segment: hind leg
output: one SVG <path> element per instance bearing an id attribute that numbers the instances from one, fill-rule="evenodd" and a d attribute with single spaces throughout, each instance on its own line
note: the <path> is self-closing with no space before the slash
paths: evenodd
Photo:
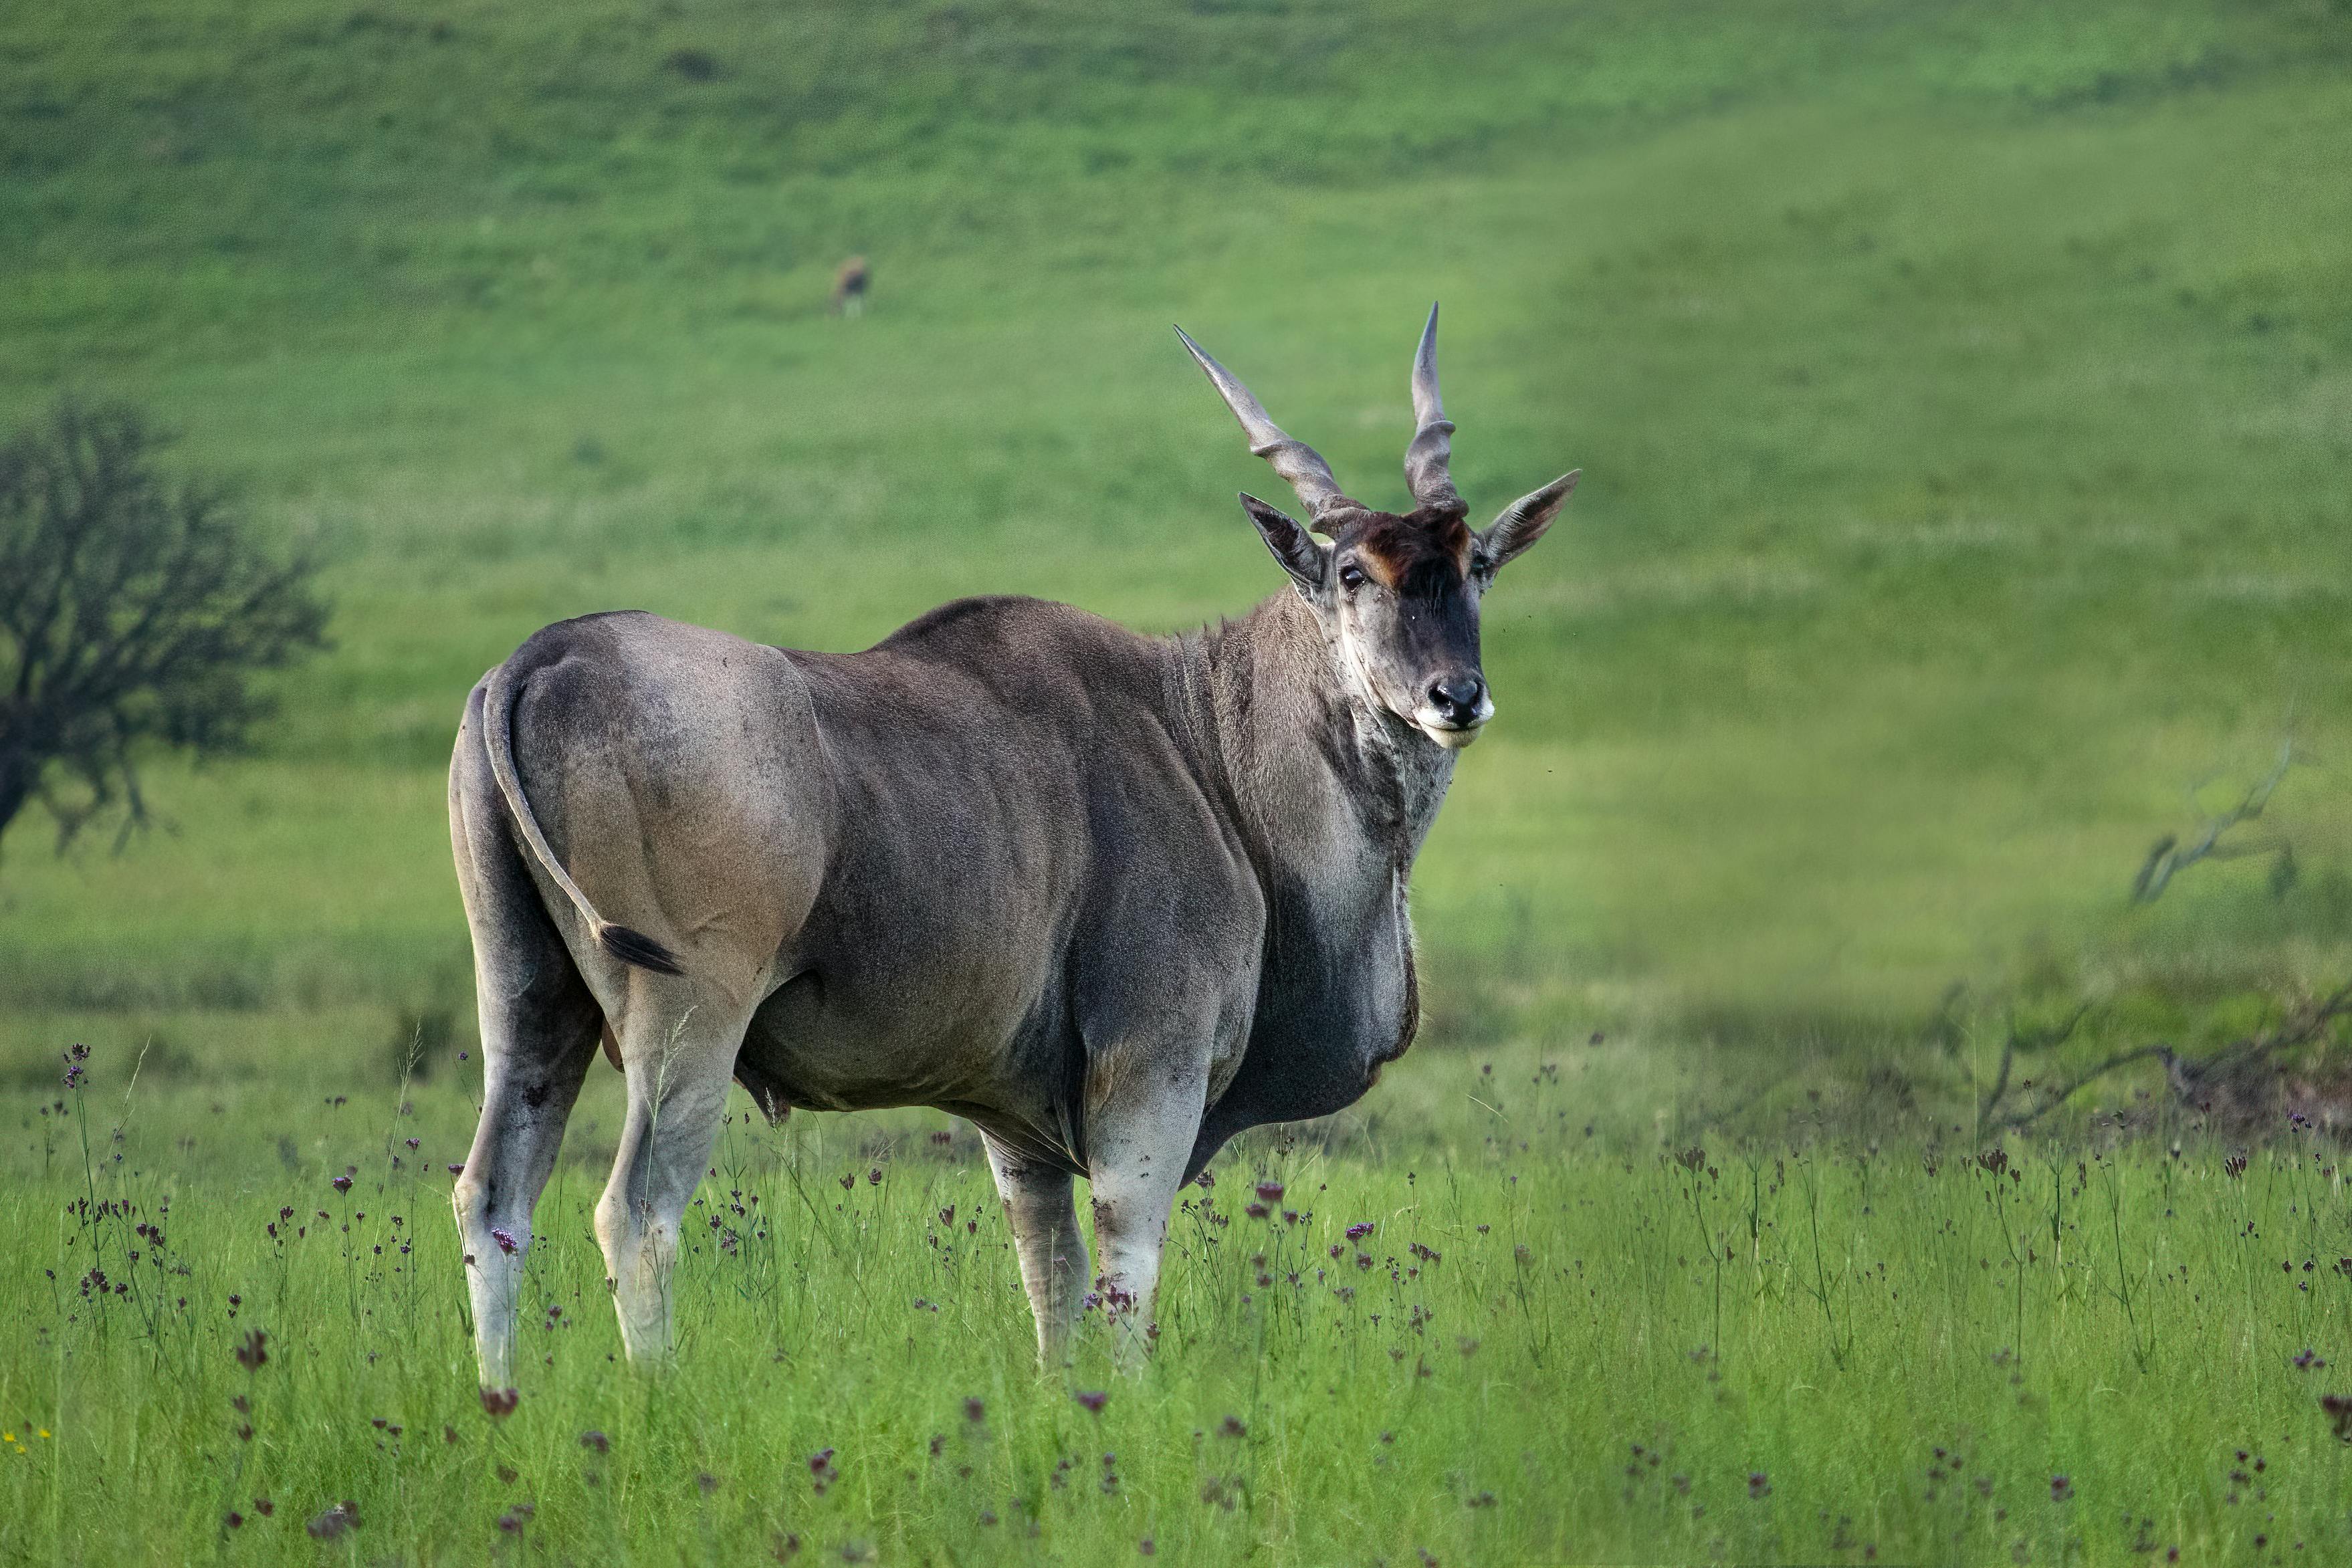
<path id="1" fill-rule="evenodd" d="M 495 791 L 477 745 L 466 744 L 478 731 L 471 715 L 453 768 L 451 802 L 453 848 L 475 949 L 479 1030 L 485 1061 L 484 1100 L 477 1134 L 453 1194 L 472 1306 L 479 1375 L 485 1387 L 507 1387 L 511 1382 L 520 1279 L 532 1236 L 532 1211 L 555 1162 L 566 1120 L 594 1053 L 602 1016 L 522 867 L 503 812 L 469 789 L 468 771 L 478 768 L 481 787 Z"/>
<path id="2" fill-rule="evenodd" d="M 628 1002 L 618 1032 L 627 1084 L 627 1112 L 612 1176 L 594 1215 L 626 1353 L 633 1363 L 666 1363 L 676 1347 L 671 1283 L 684 1210 L 704 1172 L 719 1127 L 735 1062 L 749 1019 L 749 1010 L 681 979 L 633 972 Z"/>
<path id="3" fill-rule="evenodd" d="M 990 1166 L 1013 1231 L 1024 1289 L 1034 1311 L 1041 1364 L 1052 1364 L 1066 1358 L 1070 1331 L 1078 1313 L 1087 1271 L 1087 1248 L 1075 1212 L 1072 1178 L 1067 1173 L 1024 1157 L 989 1138 L 984 1141 Z"/>

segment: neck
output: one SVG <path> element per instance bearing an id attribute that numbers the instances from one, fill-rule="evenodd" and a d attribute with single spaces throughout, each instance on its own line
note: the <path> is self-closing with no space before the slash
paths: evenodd
<path id="1" fill-rule="evenodd" d="M 1268 871 L 1319 868 L 1388 897 L 1409 872 L 1450 784 L 1455 755 L 1357 693 L 1339 649 L 1330 643 L 1312 611 L 1293 591 L 1283 591 L 1240 619 L 1177 640 L 1176 662 L 1205 773 L 1217 780 L 1250 844 Z"/>
<path id="2" fill-rule="evenodd" d="M 1188 738 L 1201 779 L 1252 862 L 1265 899 L 1265 936 L 1251 1045 L 1202 1133 L 1213 1145 L 1241 1125 L 1327 1114 L 1359 1099 L 1381 1068 L 1409 1047 L 1420 1015 L 1405 891 L 1412 862 L 1451 779 L 1454 754 L 1360 699 L 1311 610 L 1286 591 L 1238 621 L 1176 640 L 1169 665 L 1171 718 Z"/>

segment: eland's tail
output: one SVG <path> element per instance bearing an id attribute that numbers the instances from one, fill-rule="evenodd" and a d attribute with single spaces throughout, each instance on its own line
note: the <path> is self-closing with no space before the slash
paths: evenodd
<path id="1" fill-rule="evenodd" d="M 604 950 L 628 964 L 661 974 L 682 975 L 679 958 L 664 945 L 637 930 L 604 919 L 559 860 L 535 818 L 514 764 L 511 737 L 513 711 L 528 674 L 516 675 L 509 663 L 497 667 L 486 679 L 483 706 L 483 742 L 493 775 L 530 852 L 572 902 Z"/>

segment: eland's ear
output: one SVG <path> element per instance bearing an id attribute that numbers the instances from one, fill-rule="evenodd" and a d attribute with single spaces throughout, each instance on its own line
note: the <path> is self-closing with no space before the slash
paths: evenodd
<path id="1" fill-rule="evenodd" d="M 1301 590 L 1312 595 L 1320 591 L 1324 582 L 1328 559 L 1328 549 L 1311 538 L 1304 527 L 1279 509 L 1244 492 L 1238 498 L 1273 555 Z"/>
<path id="2" fill-rule="evenodd" d="M 1581 471 L 1577 469 L 1509 505 L 1478 538 L 1490 570 L 1496 570 L 1529 548 L 1544 535 L 1578 483 Z"/>

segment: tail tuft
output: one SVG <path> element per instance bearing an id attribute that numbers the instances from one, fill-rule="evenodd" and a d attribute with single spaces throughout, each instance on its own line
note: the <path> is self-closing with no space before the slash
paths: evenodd
<path id="1" fill-rule="evenodd" d="M 604 921 L 597 925 L 596 939 L 605 950 L 625 963 L 657 973 L 677 976 L 683 973 L 678 958 L 668 948 L 646 936 L 631 928 Z"/>

